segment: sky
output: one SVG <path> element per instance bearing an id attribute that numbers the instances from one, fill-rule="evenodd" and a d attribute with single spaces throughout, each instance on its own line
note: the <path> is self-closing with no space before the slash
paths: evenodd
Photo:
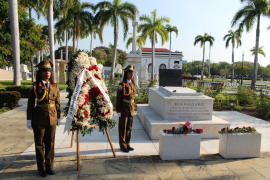
<path id="1" fill-rule="evenodd" d="M 245 5 L 245 3 L 241 3 L 240 0 L 161 0 L 122 0 L 122 2 L 126 2 L 133 3 L 137 8 L 139 12 L 138 16 L 142 15 L 146 15 L 150 16 L 150 12 L 157 9 L 157 16 L 165 16 L 171 19 L 169 24 L 178 28 L 178 36 L 174 33 L 172 33 L 172 51 L 180 51 L 184 55 L 183 60 L 191 61 L 202 60 L 203 50 L 200 46 L 200 44 L 194 45 L 194 40 L 197 35 L 202 35 L 205 33 L 211 34 L 215 39 L 213 46 L 211 48 L 210 61 L 216 63 L 224 61 L 230 63 L 232 62 L 232 49 L 231 44 L 226 50 L 223 38 L 230 30 L 236 30 L 238 27 L 231 27 L 231 22 L 235 13 Z M 235 50 L 235 62 L 242 61 L 242 54 L 244 51 L 244 61 L 254 62 L 254 57 L 249 50 L 255 46 L 256 30 L 256 22 L 250 32 L 244 31 L 242 35 L 242 45 Z M 265 67 L 270 63 L 270 55 L 269 51 L 270 47 L 270 30 L 266 30 L 270 24 L 270 18 L 266 17 L 262 17 L 260 23 L 260 33 L 259 46 L 264 46 L 263 50 L 265 51 L 266 57 L 259 55 L 258 60 L 259 64 Z M 114 41 L 113 32 L 113 28 L 109 25 L 104 28 L 103 35 L 103 44 L 101 44 L 98 38 L 93 41 L 93 48 L 100 46 L 107 46 Z M 122 49 L 128 53 L 132 50 L 131 46 L 126 50 L 126 42 L 128 38 L 124 41 L 123 36 L 123 28 L 121 25 L 119 29 L 118 49 Z M 79 41 L 79 49 L 90 50 L 90 37 Z M 33 12 L 33 18 L 35 18 L 37 23 L 47 25 L 47 21 L 43 16 L 38 21 L 36 14 Z M 165 48 L 169 49 L 169 41 L 162 46 L 160 37 L 155 48 Z M 209 43 L 206 43 L 205 54 L 205 59 L 209 59 Z M 81 0 L 81 2 L 87 2 L 96 4 L 102 0 Z M 130 19 L 129 24 L 129 33 L 133 32 L 132 23 Z M 152 47 L 149 38 L 144 46 L 145 47 Z M 67 44 L 72 47 L 72 38 Z M 59 47 L 58 43 L 55 44 L 55 50 Z"/>

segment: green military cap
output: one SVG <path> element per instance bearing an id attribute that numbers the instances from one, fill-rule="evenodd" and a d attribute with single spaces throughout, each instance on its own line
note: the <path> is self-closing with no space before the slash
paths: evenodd
<path id="1" fill-rule="evenodd" d="M 38 69 L 39 70 L 43 69 L 41 70 L 47 70 L 48 71 L 52 70 L 53 64 L 51 61 L 43 60 L 45 61 L 42 61 L 38 64 L 36 66 Z"/>
<path id="2" fill-rule="evenodd" d="M 133 64 L 131 64 L 127 66 L 124 70 L 125 72 L 130 71 L 134 72 L 134 68 L 135 68 Z"/>

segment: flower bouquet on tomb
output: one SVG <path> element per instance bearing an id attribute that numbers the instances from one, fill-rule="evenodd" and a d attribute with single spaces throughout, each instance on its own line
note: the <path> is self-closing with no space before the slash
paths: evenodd
<path id="1" fill-rule="evenodd" d="M 256 129 L 250 126 L 244 126 L 241 128 L 239 127 L 231 128 L 226 127 L 228 128 L 223 128 L 218 132 L 219 134 L 230 133 L 253 133 L 257 132 Z"/>
<path id="2" fill-rule="evenodd" d="M 190 133 L 199 133 L 199 134 L 203 133 L 203 129 L 193 129 L 193 124 L 191 122 L 187 121 L 187 122 L 184 123 L 186 124 L 180 124 L 180 126 L 178 127 L 173 127 L 170 129 L 164 129 L 163 132 L 169 134 L 184 134 L 186 135 Z"/>

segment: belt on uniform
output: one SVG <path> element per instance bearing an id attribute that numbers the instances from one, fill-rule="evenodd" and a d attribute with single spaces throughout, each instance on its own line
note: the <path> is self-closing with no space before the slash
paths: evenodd
<path id="1" fill-rule="evenodd" d="M 129 103 L 133 103 L 135 101 L 133 100 L 129 100 L 123 99 L 124 102 Z"/>
<path id="2" fill-rule="evenodd" d="M 55 104 L 37 104 L 37 107 L 44 108 L 55 107 Z"/>

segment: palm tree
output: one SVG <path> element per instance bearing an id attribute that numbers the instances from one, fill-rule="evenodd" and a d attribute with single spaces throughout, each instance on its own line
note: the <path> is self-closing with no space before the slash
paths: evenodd
<path id="1" fill-rule="evenodd" d="M 133 21 L 134 17 L 135 11 L 138 11 L 135 5 L 132 4 L 127 2 L 121 4 L 121 0 L 113 0 L 113 2 L 103 1 L 99 3 L 95 6 L 95 10 L 97 11 L 99 9 L 95 17 L 96 21 L 100 24 L 100 34 L 102 34 L 104 28 L 109 22 L 114 28 L 114 52 L 112 60 L 111 75 L 111 80 L 114 80 L 114 71 L 116 59 L 117 46 L 118 34 L 119 25 L 119 21 L 123 23 L 124 31 L 123 36 L 124 34 L 124 41 L 125 39 L 129 28 L 129 24 L 128 19 L 132 19 Z"/>
<path id="2" fill-rule="evenodd" d="M 143 23 L 138 26 L 138 32 L 141 32 L 141 38 L 142 40 L 146 40 L 149 37 L 152 47 L 152 66 L 151 79 L 154 80 L 154 76 L 155 60 L 155 44 L 157 41 L 157 36 L 158 34 L 161 38 L 161 43 L 163 46 L 165 42 L 168 41 L 168 33 L 165 28 L 163 24 L 165 23 L 169 23 L 169 18 L 164 16 L 158 17 L 157 16 L 157 10 L 153 10 L 155 11 L 151 12 L 151 17 L 146 15 L 143 15 L 139 18 Z"/>
<path id="3" fill-rule="evenodd" d="M 173 26 L 173 27 L 169 24 L 167 24 L 165 30 L 166 28 L 166 32 L 167 30 L 170 34 L 170 47 L 169 58 L 168 69 L 170 69 L 171 59 L 171 33 L 174 32 L 176 33 L 176 38 L 178 35 L 178 30 L 176 26 Z"/>
<path id="4" fill-rule="evenodd" d="M 54 38 L 54 39 L 55 44 L 57 40 L 58 44 L 60 44 L 60 48 L 61 46 L 62 47 L 62 44 L 65 40 L 65 31 L 62 30 L 62 29 L 58 29 L 55 31 Z M 60 59 L 63 60 L 62 49 L 62 48 L 61 47 L 60 53 Z"/>
<path id="5" fill-rule="evenodd" d="M 63 26 L 67 28 L 71 26 L 72 23 L 73 25 L 73 52 L 75 52 L 75 45 L 76 41 L 82 33 L 82 32 L 79 31 L 85 30 L 87 26 L 91 26 L 93 21 L 93 14 L 86 10 L 89 9 L 93 9 L 94 7 L 92 4 L 88 3 L 80 3 L 80 1 L 79 0 L 75 0 L 72 7 L 68 9 L 66 17 L 57 22 L 55 26 Z"/>
<path id="6" fill-rule="evenodd" d="M 254 87 L 256 82 L 257 77 L 258 57 L 259 44 L 260 28 L 260 20 L 261 16 L 268 16 L 269 10 L 269 2 L 266 0 L 241 0 L 241 2 L 247 2 L 247 5 L 240 9 L 234 16 L 232 20 L 231 25 L 232 27 L 237 25 L 239 21 L 241 21 L 239 24 L 239 29 L 243 29 L 245 27 L 248 33 L 253 26 L 256 21 L 257 21 L 256 30 L 255 54 L 254 59 L 253 75 L 252 78 L 251 87 Z"/>
<path id="7" fill-rule="evenodd" d="M 264 56 L 265 57 L 266 57 L 265 53 L 262 48 L 265 46 L 261 46 L 260 48 L 259 46 L 258 53 L 259 54 L 260 54 Z M 250 53 L 251 51 L 253 56 L 255 53 L 255 48 L 254 46 L 251 50 L 250 48 Z"/>
<path id="8" fill-rule="evenodd" d="M 19 36 L 19 28 L 18 13 L 18 9 L 17 0 L 9 0 L 9 4 L 10 20 L 11 31 L 12 41 L 13 62 L 14 71 L 13 84 L 16 85 L 21 85 L 20 78 L 20 55 Z"/>
<path id="9" fill-rule="evenodd" d="M 141 38 L 141 35 L 138 35 L 136 38 L 136 42 L 138 46 L 141 46 L 145 45 L 146 41 L 146 40 Z M 132 44 L 133 40 L 133 37 L 129 37 L 131 38 L 128 38 L 126 45 L 126 49 L 129 49 L 127 48 L 131 45 L 129 44 Z"/>
<path id="10" fill-rule="evenodd" d="M 203 47 L 203 57 L 202 61 L 201 74 L 201 80 L 203 80 L 203 73 L 204 67 L 205 51 L 205 42 L 209 42 L 211 47 L 212 45 L 213 47 L 213 41 L 215 40 L 213 36 L 212 38 L 212 36 L 207 34 L 208 33 L 204 33 L 204 36 L 199 35 L 195 37 L 194 45 L 195 47 L 197 43 L 200 43 L 200 46 Z"/>
<path id="11" fill-rule="evenodd" d="M 237 48 L 242 45 L 241 40 L 241 33 L 243 32 L 243 30 L 239 30 L 239 29 L 235 31 L 230 30 L 227 32 L 229 33 L 224 36 L 223 40 L 227 40 L 226 41 L 225 47 L 228 48 L 229 46 L 230 41 L 232 45 L 232 75 L 231 82 L 233 82 L 234 78 L 234 52 L 235 42 L 237 46 Z"/>

